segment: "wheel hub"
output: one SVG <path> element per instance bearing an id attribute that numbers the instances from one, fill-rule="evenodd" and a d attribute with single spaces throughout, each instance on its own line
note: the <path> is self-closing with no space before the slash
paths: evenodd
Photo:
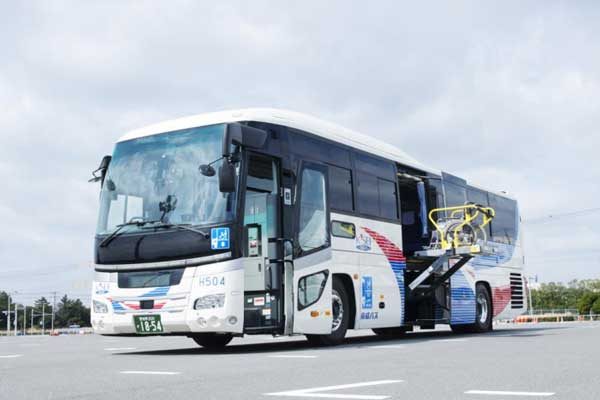
<path id="1" fill-rule="evenodd" d="M 479 293 L 477 297 L 477 312 L 479 321 L 481 324 L 485 324 L 487 322 L 489 310 L 488 302 L 486 297 L 483 293 Z"/>
<path id="2" fill-rule="evenodd" d="M 335 332 L 341 326 L 343 319 L 344 313 L 344 309 L 342 300 L 337 291 L 333 290 L 332 293 L 332 311 L 333 315 L 332 322 L 332 332 Z"/>

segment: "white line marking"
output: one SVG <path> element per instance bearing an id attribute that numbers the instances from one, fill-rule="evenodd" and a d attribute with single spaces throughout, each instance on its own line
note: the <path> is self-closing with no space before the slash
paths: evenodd
<path id="1" fill-rule="evenodd" d="M 528 392 L 506 391 L 497 391 L 475 390 L 470 390 L 465 392 L 465 394 L 486 395 L 490 395 L 513 396 L 530 396 L 547 397 L 552 396 L 556 393 L 552 392 Z"/>
<path id="2" fill-rule="evenodd" d="M 267 393 L 264 395 L 273 396 L 306 397 L 325 398 L 351 399 L 370 400 L 381 400 L 389 398 L 391 396 L 381 395 L 365 395 L 343 394 L 333 394 L 319 393 L 321 392 L 345 389 L 352 388 L 372 386 L 404 382 L 401 380 L 383 380 L 379 381 L 374 381 L 350 384 L 303 389 L 272 393 Z"/>
<path id="3" fill-rule="evenodd" d="M 394 344 L 396 345 L 389 344 L 391 345 L 381 345 L 369 346 L 369 348 L 376 349 L 394 349 L 405 348 L 406 346 L 407 345 L 398 344 Z"/>
<path id="4" fill-rule="evenodd" d="M 431 341 L 440 342 L 465 342 L 468 340 L 464 338 L 457 338 L 455 339 L 434 339 Z"/>
<path id="5" fill-rule="evenodd" d="M 137 348 L 133 347 L 126 347 L 118 348 L 114 347 L 116 348 L 106 348 L 103 350 L 108 351 L 121 351 L 130 350 L 134 350 Z"/>
<path id="6" fill-rule="evenodd" d="M 319 356 L 313 355 L 270 355 L 267 357 L 272 358 L 316 358 Z"/>
<path id="7" fill-rule="evenodd" d="M 22 355 L 20 354 L 15 354 L 11 355 L 0 355 L 0 359 L 9 358 L 15 358 L 22 357 Z"/>
<path id="8" fill-rule="evenodd" d="M 180 374 L 180 372 L 160 371 L 120 371 L 121 374 L 138 374 L 157 375 L 176 375 Z"/>

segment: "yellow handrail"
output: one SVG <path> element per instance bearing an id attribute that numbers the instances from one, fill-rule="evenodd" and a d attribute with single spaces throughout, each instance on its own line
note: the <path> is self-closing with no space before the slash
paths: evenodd
<path id="1" fill-rule="evenodd" d="M 483 221 L 479 228 L 485 227 L 495 216 L 495 211 L 490 207 L 485 207 L 475 204 L 466 204 L 468 205 L 438 208 L 430 210 L 428 217 L 431 222 L 441 237 L 441 245 L 444 250 L 454 247 L 459 247 L 458 232 L 466 225 L 473 221 L 478 217 L 480 212 L 483 214 Z M 453 242 L 451 245 L 446 239 L 446 231 L 439 226 L 433 215 L 442 212 L 451 212 L 449 217 L 458 219 L 458 214 L 462 212 L 462 216 L 463 222 L 454 228 Z M 485 232 L 482 228 L 481 230 L 485 236 Z"/>

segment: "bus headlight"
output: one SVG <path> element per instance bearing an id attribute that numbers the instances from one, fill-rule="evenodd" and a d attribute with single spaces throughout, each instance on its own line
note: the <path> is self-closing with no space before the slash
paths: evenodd
<path id="1" fill-rule="evenodd" d="M 104 303 L 100 301 L 94 300 L 93 301 L 93 308 L 95 313 L 108 313 L 108 306 Z"/>
<path id="2" fill-rule="evenodd" d="M 218 294 L 213 294 L 204 296 L 197 299 L 194 304 L 194 309 L 199 310 L 203 309 L 220 308 L 224 306 L 225 296 L 223 292 Z"/>

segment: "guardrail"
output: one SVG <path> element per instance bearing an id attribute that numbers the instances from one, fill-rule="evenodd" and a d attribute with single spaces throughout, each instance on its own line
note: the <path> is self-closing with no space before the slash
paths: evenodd
<path id="1" fill-rule="evenodd" d="M 543 314 L 521 315 L 514 319 L 514 323 L 529 323 L 552 322 L 568 322 L 581 321 L 579 322 L 588 321 L 600 321 L 600 314 L 589 314 L 581 315 L 577 313 L 551 313 L 547 314 Z"/>

